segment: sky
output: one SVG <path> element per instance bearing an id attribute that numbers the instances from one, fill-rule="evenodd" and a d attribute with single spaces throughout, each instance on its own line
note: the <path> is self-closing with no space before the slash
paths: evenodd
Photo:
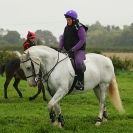
<path id="1" fill-rule="evenodd" d="M 21 37 L 26 37 L 27 32 L 29 31 L 33 31 L 33 32 L 40 29 L 43 30 L 48 30 L 52 32 L 57 38 L 63 33 L 64 28 L 66 24 L 66 21 L 64 17 L 64 13 L 69 10 L 73 9 L 73 10 L 77 11 L 80 22 L 91 25 L 98 21 L 103 25 L 114 25 L 122 27 L 124 25 L 130 25 L 133 21 L 133 0 L 0 0 L 0 28 L 2 28 L 10 30 L 14 30 L 18 31 L 21 35 Z"/>

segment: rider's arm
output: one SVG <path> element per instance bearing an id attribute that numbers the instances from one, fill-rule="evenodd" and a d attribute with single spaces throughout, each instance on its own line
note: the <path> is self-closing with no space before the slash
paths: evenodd
<path id="1" fill-rule="evenodd" d="M 29 48 L 29 43 L 25 42 L 23 45 L 24 51 Z"/>
<path id="2" fill-rule="evenodd" d="M 76 51 L 80 49 L 84 44 L 86 40 L 86 32 L 84 28 L 82 27 L 80 27 L 78 31 L 79 41 L 72 49 L 74 51 Z"/>

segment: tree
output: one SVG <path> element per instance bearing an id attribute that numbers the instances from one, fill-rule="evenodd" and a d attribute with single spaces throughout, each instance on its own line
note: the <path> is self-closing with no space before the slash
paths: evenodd
<path id="1" fill-rule="evenodd" d="M 3 39 L 11 44 L 15 44 L 19 43 L 20 39 L 20 34 L 16 31 L 8 31 L 8 32 L 3 38 Z"/>
<path id="2" fill-rule="evenodd" d="M 0 30 L 0 36 L 2 36 L 2 37 L 8 33 L 8 31 L 3 29 L 2 27 Z"/>
<path id="3" fill-rule="evenodd" d="M 41 31 L 43 30 L 37 30 L 36 33 L 37 38 L 38 38 L 46 45 L 56 45 L 57 44 L 57 40 L 56 37 L 52 34 L 53 33 L 47 30 Z"/>

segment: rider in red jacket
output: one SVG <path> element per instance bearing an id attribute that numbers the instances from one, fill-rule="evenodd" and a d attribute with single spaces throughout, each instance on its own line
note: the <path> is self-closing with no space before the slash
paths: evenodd
<path id="1" fill-rule="evenodd" d="M 29 48 L 36 45 L 35 40 L 36 36 L 34 32 L 32 32 L 28 31 L 27 38 L 27 39 L 24 43 L 23 45 L 24 51 Z"/>

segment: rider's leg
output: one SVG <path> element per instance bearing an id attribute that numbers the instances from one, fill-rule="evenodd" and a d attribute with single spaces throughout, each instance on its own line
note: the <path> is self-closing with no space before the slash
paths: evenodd
<path id="1" fill-rule="evenodd" d="M 75 87 L 77 88 L 75 89 L 84 90 L 84 73 L 85 69 L 84 60 L 85 59 L 83 53 L 81 52 L 83 51 L 79 52 L 76 54 L 75 55 L 75 61 L 76 69 L 76 73 L 78 77 L 78 81 Z"/>
<path id="2" fill-rule="evenodd" d="M 84 90 L 84 72 L 80 70 L 79 72 L 79 69 L 77 73 L 78 79 L 78 81 L 75 87 L 77 88 L 75 89 Z"/>

